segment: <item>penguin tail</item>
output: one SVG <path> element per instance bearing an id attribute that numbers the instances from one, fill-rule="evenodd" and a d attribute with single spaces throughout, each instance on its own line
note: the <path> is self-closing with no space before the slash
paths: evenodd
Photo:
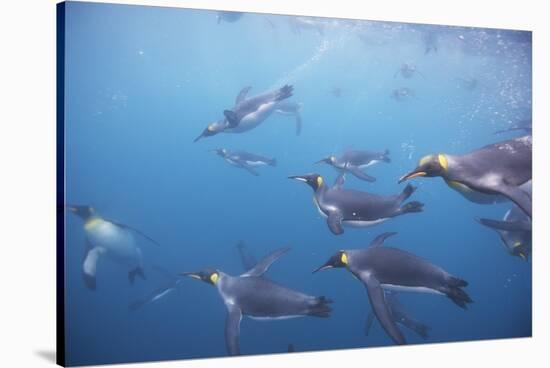
<path id="1" fill-rule="evenodd" d="M 416 201 L 412 201 L 408 203 L 401 207 L 401 214 L 422 212 L 423 210 L 424 204 L 420 202 Z"/>
<path id="2" fill-rule="evenodd" d="M 134 269 L 130 271 L 129 271 L 128 275 L 129 283 L 133 285 L 136 278 L 138 275 L 141 279 L 145 280 L 146 278 L 143 269 L 143 268 L 139 267 L 139 266 Z"/>
<path id="3" fill-rule="evenodd" d="M 277 166 L 277 162 L 276 158 L 272 158 L 272 159 L 268 161 L 268 164 L 271 166 Z"/>
<path id="4" fill-rule="evenodd" d="M 416 189 L 417 188 L 410 184 L 408 184 L 404 189 L 402 193 L 399 195 L 399 199 L 401 203 L 402 202 L 409 198 L 414 192 Z"/>
<path id="5" fill-rule="evenodd" d="M 286 85 L 282 87 L 281 87 L 275 97 L 276 102 L 277 101 L 281 101 L 288 98 L 292 96 L 293 90 L 293 86 L 291 85 Z"/>
<path id="6" fill-rule="evenodd" d="M 418 324 L 415 328 L 414 330 L 421 338 L 425 340 L 429 337 L 429 333 L 430 327 L 426 325 L 422 324 Z"/>
<path id="7" fill-rule="evenodd" d="M 390 163 L 391 161 L 391 159 L 389 157 L 390 151 L 387 149 L 386 149 L 383 154 L 382 157 L 382 161 L 387 162 L 385 163 Z"/>
<path id="8" fill-rule="evenodd" d="M 464 280 L 451 276 L 448 280 L 447 288 L 443 291 L 455 304 L 464 309 L 467 309 L 467 304 L 474 302 L 469 296 L 462 288 L 467 286 L 469 284 Z"/>
<path id="9" fill-rule="evenodd" d="M 314 299 L 310 304 L 307 311 L 307 315 L 322 318 L 326 318 L 330 317 L 330 313 L 332 312 L 332 308 L 328 305 L 333 302 L 332 300 L 327 298 L 323 296 L 321 296 Z"/>

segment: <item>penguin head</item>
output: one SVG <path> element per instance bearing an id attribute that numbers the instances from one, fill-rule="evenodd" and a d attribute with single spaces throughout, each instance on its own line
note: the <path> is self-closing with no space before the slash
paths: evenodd
<path id="1" fill-rule="evenodd" d="M 195 138 L 194 142 L 196 142 L 202 138 L 205 137 L 209 137 L 217 134 L 221 132 L 225 129 L 226 125 L 224 120 L 219 120 L 217 121 L 212 123 L 208 125 L 200 135 L 196 138 Z"/>
<path id="2" fill-rule="evenodd" d="M 336 161 L 336 157 L 333 155 L 329 156 L 328 156 L 316 162 L 315 163 L 315 164 L 324 163 L 331 165 L 333 165 Z"/>
<path id="3" fill-rule="evenodd" d="M 295 176 L 291 176 L 287 178 L 301 181 L 308 184 L 315 191 L 319 190 L 324 184 L 324 180 L 322 176 L 318 174 L 314 173 L 302 175 Z"/>
<path id="4" fill-rule="evenodd" d="M 182 273 L 181 275 L 190 277 L 199 280 L 203 281 L 212 285 L 216 285 L 219 279 L 220 274 L 219 271 L 212 269 L 201 270 L 203 271 L 194 272 L 190 272 Z"/>
<path id="5" fill-rule="evenodd" d="M 66 207 L 69 211 L 73 213 L 79 217 L 84 220 L 86 220 L 95 215 L 95 211 L 93 207 L 86 205 L 67 205 Z"/>
<path id="6" fill-rule="evenodd" d="M 345 251 L 341 250 L 342 251 L 339 251 L 334 255 L 324 264 L 318 268 L 311 273 L 315 273 L 322 270 L 333 268 L 338 268 L 347 267 L 348 263 L 349 262 L 347 253 Z"/>
<path id="7" fill-rule="evenodd" d="M 434 154 L 425 156 L 420 160 L 417 167 L 412 171 L 404 175 L 399 179 L 398 183 L 417 177 L 430 177 L 443 176 L 448 168 L 448 162 L 446 156 L 442 154 Z"/>
<path id="8" fill-rule="evenodd" d="M 524 244 L 520 242 L 515 242 L 511 251 L 512 256 L 513 255 L 519 257 L 526 261 L 528 261 L 529 250 L 526 244 Z"/>
<path id="9" fill-rule="evenodd" d="M 224 148 L 218 148 L 216 149 L 210 150 L 218 155 L 222 157 L 223 157 L 227 156 L 228 152 L 228 150 Z"/>

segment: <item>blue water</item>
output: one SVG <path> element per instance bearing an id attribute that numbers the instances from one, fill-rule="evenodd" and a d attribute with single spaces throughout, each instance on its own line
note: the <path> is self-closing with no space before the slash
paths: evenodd
<path id="1" fill-rule="evenodd" d="M 351 148 L 391 152 L 391 164 L 380 163 L 367 171 L 379 180 L 371 184 L 349 176 L 345 187 L 381 194 L 397 194 L 405 187 L 396 181 L 425 154 L 443 152 L 457 155 L 512 136 L 492 133 L 531 116 L 531 48 L 530 33 L 341 20 L 323 20 L 323 30 L 303 29 L 297 32 L 286 17 L 246 14 L 235 22 L 216 22 L 216 12 L 153 7 L 68 3 L 66 14 L 66 202 L 93 205 L 101 215 L 135 226 L 163 244 L 159 248 L 136 235 L 135 240 L 143 251 L 146 279 L 129 286 L 126 270 L 106 259 L 99 262 L 96 292 L 88 290 L 80 277 L 85 238 L 80 218 L 66 215 L 66 335 L 67 363 L 73 365 L 224 356 L 225 307 L 213 286 L 190 279 L 184 280 L 175 292 L 133 313 L 128 310 L 129 303 L 147 294 L 167 280 L 158 266 L 174 274 L 214 267 L 236 276 L 242 271 L 235 244 L 242 239 L 258 258 L 283 245 L 293 250 L 274 264 L 267 276 L 286 286 L 314 295 L 325 295 L 334 300 L 332 318 L 322 319 L 310 317 L 270 322 L 242 319 L 241 348 L 243 354 L 286 352 L 289 342 L 302 351 L 394 345 L 376 321 L 369 337 L 362 330 L 370 307 L 364 287 L 343 269 L 310 274 L 338 250 L 365 247 L 378 233 L 398 231 L 388 244 L 418 254 L 470 283 L 466 290 L 474 301 L 466 312 L 441 295 L 403 294 L 399 297 L 411 315 L 432 327 L 426 342 L 402 327 L 410 344 L 531 336 L 532 264 L 506 254 L 496 233 L 475 223 L 474 217 L 501 218 L 511 204 L 479 205 L 467 201 L 437 179 L 414 180 L 419 189 L 411 198 L 425 203 L 425 212 L 402 216 L 370 229 L 347 229 L 342 236 L 333 236 L 313 205 L 311 188 L 286 177 L 317 171 L 331 184 L 337 173 L 327 165 L 313 165 L 319 158 Z M 221 134 L 192 143 L 208 124 L 220 118 L 243 86 L 253 86 L 252 95 L 287 84 L 294 85 L 293 101 L 302 103 L 303 132 L 296 137 L 293 117 L 272 115 L 264 124 L 244 134 Z M 208 150 L 223 147 L 276 157 L 279 166 L 261 168 L 259 178 L 232 166 Z M 394 75 L 403 62 L 414 63 L 422 74 L 409 79 Z M 414 89 L 415 97 L 399 102 L 389 97 L 393 89 L 402 87 Z M 427 31 L 437 39 L 437 51 L 426 52 L 422 37 Z M 470 91 L 459 79 L 475 78 L 479 83 Z M 340 87 L 340 97 L 330 92 Z"/>

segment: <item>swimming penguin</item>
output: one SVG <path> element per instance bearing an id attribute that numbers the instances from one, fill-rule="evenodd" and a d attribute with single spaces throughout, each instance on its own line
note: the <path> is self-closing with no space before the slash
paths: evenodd
<path id="1" fill-rule="evenodd" d="M 524 119 L 522 120 L 521 120 L 517 123 L 505 129 L 499 130 L 494 132 L 494 134 L 509 133 L 507 132 L 518 131 L 523 131 L 523 132 L 528 134 L 532 134 L 532 119 Z"/>
<path id="2" fill-rule="evenodd" d="M 408 63 L 403 63 L 399 69 L 398 69 L 394 75 L 394 79 L 399 73 L 404 78 L 408 79 L 412 77 L 416 74 L 418 74 L 423 77 L 424 77 L 424 75 L 418 71 L 416 65 Z"/>
<path id="3" fill-rule="evenodd" d="M 467 154 L 459 156 L 444 154 L 434 154 L 423 157 L 416 168 L 399 179 L 399 183 L 417 177 L 432 177 L 441 176 L 450 187 L 460 193 L 469 200 L 476 203 L 485 204 L 498 202 L 508 198 L 518 205 L 527 215 L 531 218 L 531 196 L 521 186 L 530 185 L 532 174 L 532 136 L 525 136 L 520 138 L 504 141 L 482 147 Z"/>
<path id="4" fill-rule="evenodd" d="M 167 281 L 155 289 L 147 295 L 130 303 L 129 308 L 130 311 L 136 311 L 147 305 L 158 301 L 169 295 L 180 286 L 183 279 L 174 275 L 167 271 L 158 267 L 154 267 L 163 274 Z M 237 247 L 242 264 L 245 271 L 253 268 L 257 263 L 256 259 L 242 240 L 235 246 Z"/>
<path id="5" fill-rule="evenodd" d="M 390 97 L 397 101 L 403 101 L 411 98 L 415 98 L 416 96 L 415 92 L 411 89 L 407 87 L 401 87 L 403 88 L 394 89 L 391 94 Z"/>
<path id="6" fill-rule="evenodd" d="M 425 54 L 429 54 L 431 52 L 437 53 L 438 49 L 438 37 L 436 32 L 434 31 L 424 31 L 422 34 L 422 41 L 424 45 Z"/>
<path id="7" fill-rule="evenodd" d="M 357 250 L 341 250 L 329 259 L 324 265 L 313 271 L 314 273 L 324 269 L 345 267 L 359 280 L 365 285 L 371 306 L 380 324 L 396 344 L 406 344 L 405 338 L 395 323 L 385 298 L 384 289 L 433 293 L 445 295 L 460 307 L 466 309 L 468 303 L 473 302 L 462 288 L 468 286 L 467 282 L 452 275 L 441 268 L 427 261 L 412 254 L 396 248 L 382 246 L 385 239 L 397 233 L 390 232 L 381 234 L 373 240 L 368 248 Z"/>
<path id="8" fill-rule="evenodd" d="M 428 338 L 428 332 L 431 328 L 429 326 L 409 316 L 405 309 L 397 297 L 397 293 L 390 290 L 384 290 L 384 298 L 392 319 L 395 323 L 407 328 L 414 332 L 424 340 Z M 371 310 L 367 316 L 367 320 L 365 326 L 365 335 L 369 335 L 374 319 L 374 315 Z"/>
<path id="9" fill-rule="evenodd" d="M 276 166 L 277 162 L 275 158 L 269 158 L 239 150 L 233 151 L 223 148 L 219 149 L 214 150 L 217 154 L 225 159 L 228 163 L 232 165 L 246 170 L 250 173 L 255 176 L 259 175 L 254 169 L 254 167 L 263 166 Z"/>
<path id="10" fill-rule="evenodd" d="M 482 218 L 475 219 L 483 225 L 493 229 L 498 233 L 506 250 L 507 250 L 509 254 L 520 257 L 527 261 L 532 249 L 532 226 L 531 221 L 527 215 L 516 206 L 506 212 L 502 221 Z M 531 185 L 525 187 L 525 191 L 531 195 Z"/>
<path id="11" fill-rule="evenodd" d="M 320 174 L 313 173 L 299 176 L 290 176 L 289 178 L 307 183 L 314 191 L 314 202 L 322 216 L 326 217 L 328 226 L 331 232 L 336 235 L 344 233 L 343 226 L 364 227 L 375 225 L 397 216 L 409 213 L 421 212 L 424 205 L 420 202 L 414 201 L 401 205 L 417 189 L 409 184 L 401 194 L 390 196 L 382 196 L 360 191 L 342 189 L 344 178 L 343 174 L 338 177 L 334 186 L 328 188 Z"/>
<path id="12" fill-rule="evenodd" d="M 128 279 L 132 284 L 137 276 L 145 279 L 142 263 L 142 254 L 141 250 L 135 243 L 132 232 L 136 233 L 147 239 L 157 245 L 160 245 L 154 240 L 135 228 L 99 216 L 92 207 L 85 205 L 68 205 L 67 209 L 76 215 L 84 221 L 84 229 L 86 237 L 86 254 L 83 263 L 82 273 L 85 284 L 89 289 L 96 290 L 96 280 L 97 262 L 102 256 L 106 256 L 116 261 L 128 269 Z"/>
<path id="13" fill-rule="evenodd" d="M 510 255 L 517 256 L 527 261 L 532 249 L 532 227 L 530 219 L 516 206 L 506 212 L 502 221 L 482 218 L 477 219 L 480 223 L 496 231 L 499 235 L 505 248 Z"/>
<path id="14" fill-rule="evenodd" d="M 365 150 L 350 150 L 346 151 L 340 156 L 331 155 L 315 163 L 325 163 L 330 165 L 341 172 L 348 172 L 350 173 L 359 179 L 370 182 L 373 182 L 377 179 L 368 175 L 361 169 L 363 169 L 380 162 L 384 162 L 388 163 L 391 162 L 389 155 L 389 150 L 386 149 L 383 153 L 367 151 Z"/>
<path id="15" fill-rule="evenodd" d="M 286 99 L 292 96 L 294 86 L 286 85 L 281 88 L 254 97 L 246 98 L 251 87 L 246 87 L 242 89 L 236 98 L 235 105 L 231 110 L 224 110 L 224 118 L 208 125 L 206 129 L 193 141 L 195 142 L 204 137 L 209 137 L 222 132 L 227 133 L 242 133 L 250 130 L 258 126 L 264 121 L 274 112 L 285 114 L 290 114 L 296 116 L 296 130 L 298 135 L 301 130 L 301 119 L 299 113 L 301 105 L 296 103 L 290 104 L 281 103 Z"/>
<path id="16" fill-rule="evenodd" d="M 219 24 L 223 21 L 231 23 L 237 22 L 244 14 L 243 12 L 225 11 L 218 11 L 216 16 L 217 20 L 217 24 Z"/>
<path id="17" fill-rule="evenodd" d="M 332 301 L 324 297 L 315 297 L 283 287 L 262 276 L 277 259 L 289 251 L 289 248 L 282 248 L 272 253 L 261 260 L 251 269 L 240 276 L 234 277 L 217 270 L 207 270 L 183 273 L 183 275 L 204 281 L 216 287 L 228 310 L 225 328 L 225 337 L 227 350 L 230 355 L 240 355 L 239 343 L 240 331 L 240 323 L 243 315 L 255 319 L 264 320 L 283 319 L 306 316 L 326 318 L 330 316 L 331 309 L 328 304 Z"/>

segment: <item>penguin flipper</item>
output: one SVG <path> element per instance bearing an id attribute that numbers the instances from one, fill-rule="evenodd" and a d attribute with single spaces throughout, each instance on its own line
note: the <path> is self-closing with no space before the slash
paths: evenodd
<path id="1" fill-rule="evenodd" d="M 495 220 L 483 218 L 477 218 L 476 220 L 483 225 L 498 231 L 500 230 L 505 231 L 531 231 L 533 226 L 527 221 L 507 221 Z"/>
<path id="2" fill-rule="evenodd" d="M 499 184 L 494 187 L 488 188 L 488 189 L 501 194 L 507 197 L 512 201 L 530 218 L 532 218 L 532 199 L 530 195 L 517 186 L 507 185 L 504 183 Z"/>
<path id="3" fill-rule="evenodd" d="M 327 223 L 330 230 L 333 234 L 337 235 L 341 235 L 344 231 L 342 224 L 343 216 L 341 212 L 337 211 L 334 211 L 329 213 L 327 217 Z"/>
<path id="4" fill-rule="evenodd" d="M 374 315 L 372 311 L 369 311 L 366 321 L 365 326 L 364 332 L 366 336 L 368 336 L 370 332 L 374 318 Z"/>
<path id="5" fill-rule="evenodd" d="M 121 223 L 105 218 L 103 218 L 104 220 L 109 222 L 117 226 L 125 229 L 130 230 L 136 233 L 144 238 L 148 240 L 152 243 L 158 246 L 162 246 L 158 242 L 147 235 L 141 231 L 131 226 Z"/>
<path id="6" fill-rule="evenodd" d="M 257 263 L 257 261 L 243 241 L 240 241 L 236 246 L 239 252 L 240 257 L 242 266 L 244 270 L 249 270 L 255 267 Z"/>
<path id="7" fill-rule="evenodd" d="M 230 305 L 232 306 L 228 306 L 228 311 L 225 328 L 225 335 L 226 347 L 229 355 L 233 356 L 240 355 L 240 346 L 239 342 L 240 334 L 240 323 L 242 319 L 242 310 L 234 305 Z"/>
<path id="8" fill-rule="evenodd" d="M 235 105 L 237 105 L 246 99 L 246 97 L 248 93 L 251 89 L 253 87 L 249 86 L 243 87 L 237 96 L 235 101 Z"/>
<path id="9" fill-rule="evenodd" d="M 379 281 L 369 273 L 366 272 L 359 275 L 360 278 L 366 287 L 371 306 L 378 320 L 384 329 L 396 344 L 401 345 L 406 344 L 405 338 L 397 326 L 393 319 L 390 311 L 386 303 L 384 292 Z"/>
<path id="10" fill-rule="evenodd" d="M 236 113 L 234 111 L 228 110 L 224 110 L 223 113 L 228 123 L 228 127 L 231 128 L 235 128 L 237 125 L 238 127 L 239 120 Z"/>
<path id="11" fill-rule="evenodd" d="M 239 162 L 238 165 L 242 168 L 249 172 L 251 174 L 255 176 L 259 176 L 259 173 L 251 167 L 249 165 L 242 163 Z"/>
<path id="12" fill-rule="evenodd" d="M 367 174 L 357 167 L 351 166 L 352 167 L 347 167 L 346 170 L 359 179 L 364 181 L 371 182 L 375 182 L 376 180 L 377 179 Z"/>
<path id="13" fill-rule="evenodd" d="M 97 247 L 92 247 L 94 248 L 89 248 L 86 255 L 83 263 L 82 274 L 85 284 L 90 290 L 96 290 L 96 279 L 97 263 L 100 257 L 104 252 L 103 248 Z"/>
<path id="14" fill-rule="evenodd" d="M 289 246 L 284 248 L 281 248 L 271 253 L 262 259 L 252 268 L 246 272 L 241 275 L 241 277 L 259 277 L 263 275 L 275 261 L 288 252 L 290 250 Z"/>
<path id="15" fill-rule="evenodd" d="M 342 171 L 336 178 L 333 186 L 338 189 L 341 189 L 345 183 L 345 171 Z"/>
<path id="16" fill-rule="evenodd" d="M 386 232 L 377 236 L 369 245 L 369 247 L 375 247 L 382 246 L 386 238 L 387 239 L 389 237 L 397 234 L 397 232 Z"/>

